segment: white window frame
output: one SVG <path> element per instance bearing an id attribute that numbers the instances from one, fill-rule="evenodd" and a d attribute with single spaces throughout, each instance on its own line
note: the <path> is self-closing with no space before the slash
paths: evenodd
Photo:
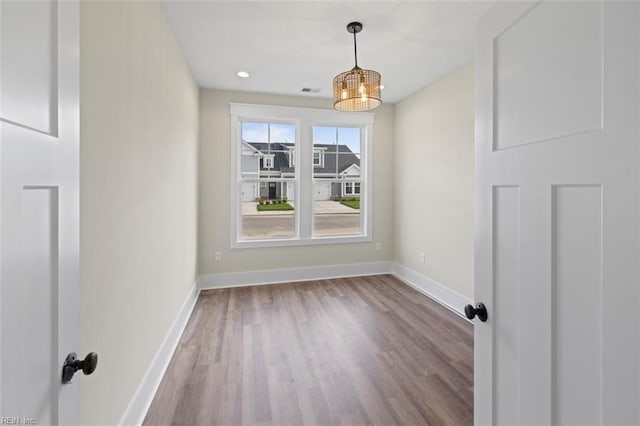
<path id="1" fill-rule="evenodd" d="M 316 167 L 320 168 L 324 167 L 324 150 L 323 150 L 318 149 L 313 151 L 313 166 Z M 316 154 L 318 154 L 318 162 L 316 162 Z"/>
<path id="2" fill-rule="evenodd" d="M 274 166 L 274 155 L 272 154 L 267 154 L 263 156 L 263 168 L 268 169 L 272 169 Z"/>
<path id="3" fill-rule="evenodd" d="M 287 153 L 289 165 L 289 167 L 295 167 L 295 148 L 293 149 L 289 149 Z"/>
<path id="4" fill-rule="evenodd" d="M 343 182 L 343 196 L 360 196 L 360 192 L 361 186 L 360 182 L 350 181 L 346 181 L 348 182 Z M 357 184 L 359 190 L 356 194 L 355 190 Z M 348 188 L 350 188 L 351 192 L 348 191 Z"/>
<path id="5" fill-rule="evenodd" d="M 349 112 L 321 109 L 230 103 L 230 143 L 231 165 L 230 170 L 231 248 L 281 247 L 286 246 L 304 246 L 364 242 L 372 241 L 373 222 L 372 171 L 373 133 L 374 113 Z M 293 238 L 264 239 L 241 239 L 241 216 L 242 206 L 241 191 L 242 179 L 240 174 L 242 122 L 262 122 L 295 124 L 296 130 L 295 162 L 296 166 L 295 193 L 295 230 Z M 361 233 L 357 235 L 323 236 L 313 236 L 314 206 L 313 201 L 313 130 L 313 126 L 356 127 L 361 128 L 361 173 L 358 179 L 365 191 L 360 194 Z"/>

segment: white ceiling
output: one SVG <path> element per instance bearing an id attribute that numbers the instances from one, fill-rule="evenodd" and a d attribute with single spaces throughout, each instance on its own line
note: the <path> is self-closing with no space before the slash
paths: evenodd
<path id="1" fill-rule="evenodd" d="M 359 66 L 381 72 L 386 88 L 383 92 L 383 102 L 397 102 L 453 69 L 473 59 L 476 23 L 488 10 L 493 1 L 340 1 L 205 1 L 163 0 L 164 9 L 180 45 L 200 87 L 281 94 L 332 97 L 332 80 L 335 75 L 354 67 L 353 36 L 345 30 L 347 23 L 356 20 L 363 23 L 364 29 L 357 37 Z M 249 79 L 241 79 L 235 75 L 240 69 L 252 73 Z M 305 95 L 300 91 L 304 87 L 319 89 L 319 93 Z"/>

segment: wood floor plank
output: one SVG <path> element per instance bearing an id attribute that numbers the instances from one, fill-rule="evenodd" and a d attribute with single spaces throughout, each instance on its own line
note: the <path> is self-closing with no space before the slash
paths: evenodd
<path id="1" fill-rule="evenodd" d="M 379 275 L 283 284 L 210 290 L 202 292 L 172 360 L 144 421 L 145 425 L 382 425 L 422 425 L 433 424 L 468 425 L 473 424 L 473 326 L 445 308 L 390 275 Z"/>

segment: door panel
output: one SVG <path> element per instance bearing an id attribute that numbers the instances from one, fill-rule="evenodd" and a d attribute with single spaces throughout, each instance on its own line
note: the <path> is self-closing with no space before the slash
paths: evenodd
<path id="1" fill-rule="evenodd" d="M 552 269 L 553 337 L 553 368 L 554 372 L 553 397 L 556 408 L 553 413 L 553 424 L 597 424 L 602 422 L 602 300 L 603 296 L 602 279 L 602 187 L 598 185 L 561 185 L 553 187 Z"/>
<path id="2" fill-rule="evenodd" d="M 0 55 L 0 290 L 0 412 L 3 417 L 39 424 L 78 424 L 79 386 L 61 384 L 62 366 L 67 353 L 81 350 L 78 339 L 79 309 L 78 259 L 79 255 L 79 188 L 78 3 L 73 1 L 1 1 L 0 6 L 1 36 Z"/>
<path id="3" fill-rule="evenodd" d="M 488 307 L 489 320 L 475 326 L 475 421 L 480 424 L 638 424 L 640 332 L 636 315 L 640 307 L 638 268 L 639 211 L 640 75 L 640 8 L 637 2 L 499 2 L 479 25 L 476 67 L 476 227 L 475 296 Z"/>
<path id="4" fill-rule="evenodd" d="M 29 2 L 7 1 L 2 4 L 1 18 L 2 38 L 2 61 L 13 65 L 2 67 L 1 81 L 3 94 L 0 104 L 0 118 L 48 134 L 57 134 L 57 61 L 58 39 L 56 35 L 57 27 L 57 2 L 49 1 L 37 1 Z M 28 36 L 24 36 L 25 31 L 28 31 Z"/>
<path id="5" fill-rule="evenodd" d="M 541 2 L 532 7 L 494 39 L 494 43 L 496 111 L 495 149 L 503 149 L 530 143 L 548 140 L 602 128 L 602 87 L 603 37 L 602 30 L 603 2 L 585 2 L 577 5 L 566 2 Z M 582 107 L 573 108 L 576 103 Z M 529 114 L 534 109 L 537 114 Z"/>
<path id="6" fill-rule="evenodd" d="M 493 318 L 494 332 L 502 337 L 494 342 L 495 363 L 501 367 L 496 370 L 495 389 L 496 413 L 497 421 L 504 424 L 517 423 L 519 408 L 520 376 L 519 366 L 520 340 L 520 314 L 521 309 L 519 248 L 520 244 L 519 230 L 520 206 L 519 188 L 515 186 L 495 186 L 493 190 L 494 216 L 493 223 L 494 241 L 493 248 L 494 268 L 495 274 L 493 291 L 497 306 L 502 307 Z"/>
<path id="7" fill-rule="evenodd" d="M 59 380 L 57 376 L 57 342 L 55 326 L 58 314 L 55 302 L 58 294 L 56 266 L 58 262 L 57 253 L 57 219 L 58 209 L 56 188 L 22 188 L 22 223 L 16 234 L 20 236 L 21 243 L 12 248 L 19 253 L 21 275 L 14 284 L 3 288 L 2 320 L 3 350 L 3 364 L 15 368 L 4 368 L 2 377 L 3 393 L 3 406 L 16 407 L 13 413 L 35 419 L 40 423 L 49 424 L 57 421 L 57 404 L 54 390 Z M 16 392 L 18 383 L 22 385 L 29 393 Z M 25 338 L 31 336 L 38 338 Z"/>

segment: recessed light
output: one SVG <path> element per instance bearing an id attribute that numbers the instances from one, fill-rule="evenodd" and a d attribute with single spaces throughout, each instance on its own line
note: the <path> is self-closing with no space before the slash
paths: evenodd
<path id="1" fill-rule="evenodd" d="M 250 76 L 250 74 L 248 72 L 244 71 L 239 71 L 235 74 L 239 77 L 242 78 L 249 78 Z"/>

